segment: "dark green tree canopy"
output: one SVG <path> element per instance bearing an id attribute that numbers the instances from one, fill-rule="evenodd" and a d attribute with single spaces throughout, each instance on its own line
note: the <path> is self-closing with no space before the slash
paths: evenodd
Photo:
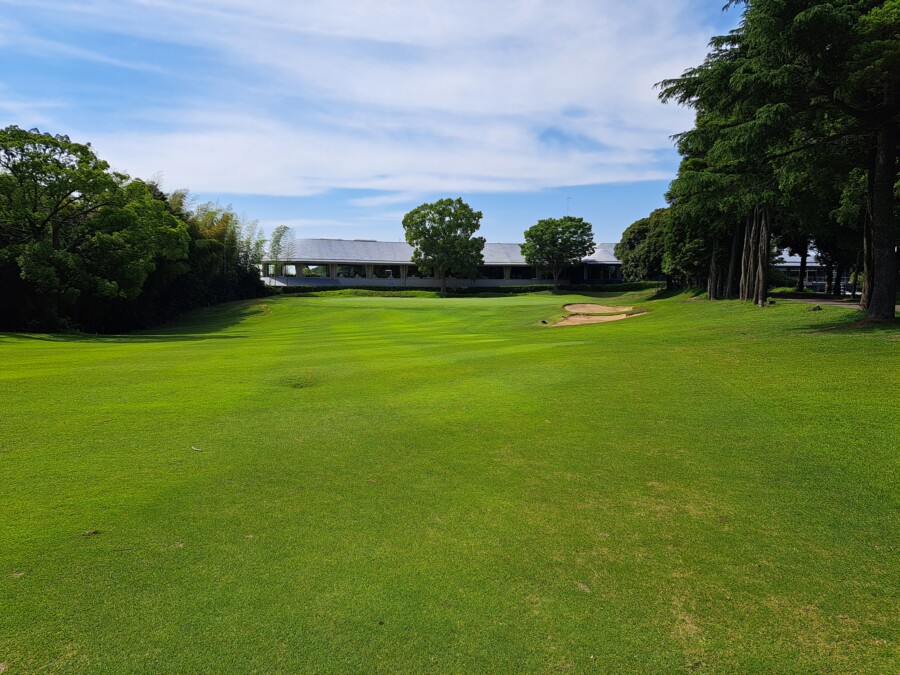
<path id="1" fill-rule="evenodd" d="M 549 269 L 553 276 L 555 286 L 558 286 L 559 275 L 565 268 L 578 264 L 583 258 L 593 253 L 595 249 L 591 224 L 580 217 L 566 216 L 562 218 L 543 219 L 524 232 L 525 243 L 521 245 L 521 251 L 528 264 L 536 267 Z"/>
<path id="2" fill-rule="evenodd" d="M 51 309 L 58 311 L 60 302 L 71 302 L 83 295 L 94 298 L 123 299 L 136 298 L 158 259 L 182 260 L 187 254 L 187 232 L 184 224 L 168 212 L 152 195 L 146 184 L 140 181 L 127 182 L 125 174 L 110 173 L 108 165 L 97 157 L 89 146 L 75 143 L 67 137 L 9 127 L 0 132 L 0 248 L 3 258 L 16 266 L 20 277 L 43 295 Z"/>
<path id="3" fill-rule="evenodd" d="M 666 250 L 667 232 L 669 221 L 669 209 L 657 209 L 649 217 L 638 220 L 624 230 L 621 241 L 614 247 L 615 256 L 622 262 L 622 275 L 628 281 L 636 281 L 653 279 L 663 275 L 663 262 Z"/>
<path id="4" fill-rule="evenodd" d="M 484 238 L 473 236 L 479 230 L 482 213 L 474 210 L 459 198 L 453 199 L 446 198 L 430 204 L 422 204 L 405 215 L 403 221 L 406 241 L 414 247 L 413 261 L 424 274 L 432 270 L 441 283 L 442 292 L 446 292 L 446 279 L 449 274 L 473 278 L 483 261 Z"/>
<path id="5" fill-rule="evenodd" d="M 743 12 L 739 28 L 713 40 L 706 61 L 677 78 L 661 82 L 661 98 L 696 108 L 697 126 L 678 136 L 678 149 L 686 159 L 669 193 L 675 220 L 708 241 L 710 288 L 728 291 L 738 267 L 741 272 L 740 297 L 765 304 L 765 273 L 770 242 L 778 239 L 806 256 L 807 242 L 831 248 L 834 260 L 855 259 L 854 269 L 866 271 L 861 304 L 872 318 L 893 319 L 897 282 L 897 226 L 894 211 L 900 105 L 900 0 L 732 0 L 727 6 L 740 6 Z M 857 256 L 839 241 L 846 238 L 834 216 L 851 175 L 858 170 L 866 173 L 866 191 L 858 191 L 860 220 L 855 224 Z M 728 257 L 727 272 L 720 275 Z"/>
<path id="6" fill-rule="evenodd" d="M 63 246 L 62 238 L 77 238 L 73 231 L 82 226 L 90 216 L 105 206 L 122 203 L 120 189 L 128 177 L 110 172 L 108 164 L 97 157 L 89 146 L 72 142 L 67 136 L 46 134 L 36 130 L 27 131 L 14 126 L 0 130 L 0 236 L 12 244 L 27 242 L 47 232 L 57 248 Z"/>
<path id="7" fill-rule="evenodd" d="M 68 137 L 10 126 L 0 131 L 0 287 L 0 325 L 11 328 L 36 328 L 79 327 L 91 330 L 113 330 L 153 324 L 193 306 L 254 295 L 262 290 L 255 264 L 261 256 L 262 241 L 257 227 L 245 225 L 229 211 L 211 207 L 201 211 L 188 209 L 183 191 L 168 197 L 155 185 L 110 171 L 108 164 L 96 156 L 90 146 L 73 142 Z"/>

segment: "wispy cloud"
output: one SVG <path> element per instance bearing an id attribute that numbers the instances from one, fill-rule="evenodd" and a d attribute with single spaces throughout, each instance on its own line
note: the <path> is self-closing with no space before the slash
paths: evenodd
<path id="1" fill-rule="evenodd" d="M 422 193 L 535 190 L 555 186 L 655 179 L 672 175 L 671 134 L 691 125 L 690 112 L 658 105 L 652 85 L 702 59 L 710 27 L 698 24 L 694 0 L 581 1 L 577 0 L 408 1 L 317 0 L 295 3 L 272 0 L 86 0 L 79 3 L 34 0 L 19 12 L 19 48 L 46 46 L 57 54 L 158 73 L 160 88 L 144 113 L 154 117 L 153 129 L 110 130 L 104 119 L 81 121 L 77 130 L 117 167 L 138 175 L 164 174 L 167 185 L 187 185 L 199 191 L 303 196 L 337 188 L 369 189 L 387 193 L 354 199 L 354 206 L 373 207 L 412 202 Z M 192 51 L 182 76 L 205 84 L 202 93 L 167 89 L 166 69 L 156 65 L 163 44 Z M 152 50 L 141 60 L 116 52 L 104 35 Z M 71 42 L 39 35 L 36 26 L 71 26 Z"/>
<path id="2" fill-rule="evenodd" d="M 99 50 L 67 43 L 62 41 L 44 38 L 29 32 L 26 27 L 7 18 L 0 19 L 1 45 L 5 48 L 17 51 L 20 55 L 28 55 L 41 58 L 54 57 L 87 61 L 124 69 L 149 72 L 165 75 L 166 70 L 153 63 L 117 58 Z"/>
<path id="3" fill-rule="evenodd" d="M 59 111 L 67 106 L 66 102 L 49 98 L 42 98 L 34 99 L 21 97 L 9 91 L 8 87 L 0 82 L 0 115 L 10 123 L 28 128 L 50 124 L 59 116 Z"/>
<path id="4" fill-rule="evenodd" d="M 421 199 L 423 193 L 401 192 L 385 194 L 364 197 L 349 199 L 348 203 L 354 206 L 366 208 L 371 207 L 400 204 L 409 204 L 417 201 Z"/>

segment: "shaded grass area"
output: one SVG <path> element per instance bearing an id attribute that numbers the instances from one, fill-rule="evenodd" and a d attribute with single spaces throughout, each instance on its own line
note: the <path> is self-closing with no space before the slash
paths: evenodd
<path id="1" fill-rule="evenodd" d="M 893 327 L 817 332 L 859 317 L 853 310 L 783 302 L 762 310 L 743 303 L 692 301 L 682 294 L 647 301 L 634 294 L 608 295 L 651 312 L 636 321 L 549 329 L 565 305 L 599 296 L 539 294 L 493 298 L 371 297 L 331 293 L 326 297 L 286 296 L 199 311 L 172 328 L 128 336 L 0 336 L 0 468 L 4 489 L 0 527 L 0 660 L 10 672 L 175 670 L 476 671 L 559 670 L 889 672 L 896 666 L 898 639 L 897 331 Z"/>

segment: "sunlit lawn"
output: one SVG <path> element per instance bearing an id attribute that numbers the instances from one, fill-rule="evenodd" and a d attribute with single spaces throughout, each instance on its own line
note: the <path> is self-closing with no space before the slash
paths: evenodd
<path id="1" fill-rule="evenodd" d="M 614 323 L 552 329 L 566 302 L 633 304 L 636 294 L 603 299 L 545 294 L 490 298 L 283 297 L 210 309 L 153 334 L 112 337 L 0 336 L 0 662 L 13 672 L 480 671 L 577 671 L 891 672 L 898 665 L 898 496 L 898 331 L 887 328 L 817 332 L 854 318 L 853 310 L 780 301 L 764 311 L 742 303 L 695 301 L 686 295 L 637 303 L 649 314 Z"/>

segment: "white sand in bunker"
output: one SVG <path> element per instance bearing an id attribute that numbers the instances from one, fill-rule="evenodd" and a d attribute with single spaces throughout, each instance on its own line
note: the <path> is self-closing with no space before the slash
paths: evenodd
<path id="1" fill-rule="evenodd" d="M 613 313 L 629 312 L 634 308 L 630 306 L 607 306 L 599 304 L 585 303 L 577 303 L 563 306 L 567 311 L 584 314 Z"/>
<path id="2" fill-rule="evenodd" d="M 617 321 L 630 318 L 641 316 L 648 312 L 639 312 L 641 313 L 629 314 L 599 315 L 575 314 L 569 316 L 553 324 L 554 327 L 562 326 L 579 325 Z"/>

